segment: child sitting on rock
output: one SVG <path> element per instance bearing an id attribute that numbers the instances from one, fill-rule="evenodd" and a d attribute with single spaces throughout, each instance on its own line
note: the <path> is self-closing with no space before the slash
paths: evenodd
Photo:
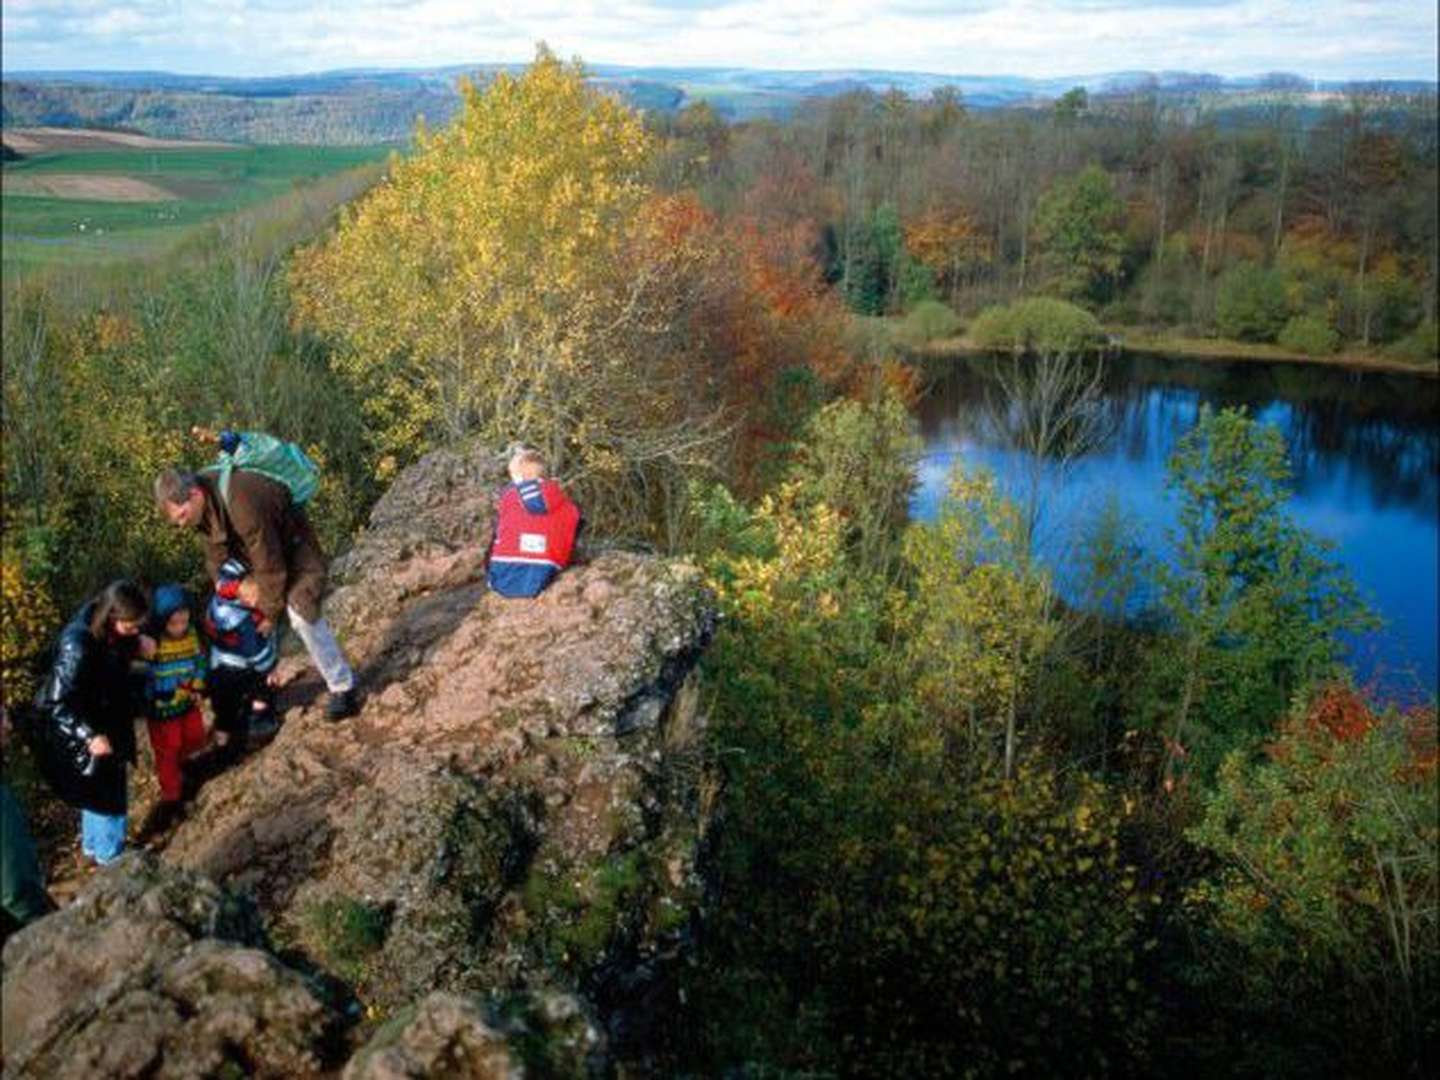
<path id="1" fill-rule="evenodd" d="M 155 590 L 151 611 L 157 628 L 155 652 L 148 662 L 146 689 L 148 707 L 147 726 L 162 798 L 140 829 L 142 839 L 166 830 L 180 815 L 184 793 L 182 764 L 206 745 L 207 731 L 199 703 L 206 686 L 206 660 L 204 646 L 192 624 L 189 597 L 179 584 L 163 584 Z"/>
<path id="2" fill-rule="evenodd" d="M 211 642 L 209 685 L 221 762 L 233 763 L 244 751 L 250 739 L 262 740 L 274 735 L 278 728 L 273 697 L 277 652 L 274 636 L 259 632 L 258 584 L 248 577 L 248 568 L 236 558 L 223 561 L 205 619 L 205 631 Z"/>
<path id="3" fill-rule="evenodd" d="M 489 554 L 487 577 L 490 588 L 505 597 L 536 597 L 570 561 L 581 522 L 581 513 L 555 480 L 546 478 L 546 462 L 538 450 L 521 446 L 514 451 L 507 466 L 512 483 L 499 492 L 494 531 Z"/>

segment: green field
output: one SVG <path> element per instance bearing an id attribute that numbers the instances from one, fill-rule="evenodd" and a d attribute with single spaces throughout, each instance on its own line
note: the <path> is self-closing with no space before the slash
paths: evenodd
<path id="1" fill-rule="evenodd" d="M 207 221 L 304 189 L 325 177 L 386 159 L 391 147 L 239 146 L 199 147 L 139 149 L 102 147 L 43 152 L 3 165 L 4 195 L 0 202 L 0 230 L 3 234 L 3 260 L 6 273 L 55 264 L 98 264 L 161 255 Z M 78 189 L 112 183 L 119 189 L 150 189 L 144 202 L 119 192 L 116 197 L 58 197 L 37 190 L 62 180 Z"/>

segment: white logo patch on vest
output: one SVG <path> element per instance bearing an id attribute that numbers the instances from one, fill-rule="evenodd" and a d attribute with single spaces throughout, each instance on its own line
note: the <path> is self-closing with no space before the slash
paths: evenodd
<path id="1" fill-rule="evenodd" d="M 530 554 L 544 554 L 547 549 L 547 539 L 544 534 L 532 533 L 521 533 L 519 537 L 519 546 L 521 551 Z"/>

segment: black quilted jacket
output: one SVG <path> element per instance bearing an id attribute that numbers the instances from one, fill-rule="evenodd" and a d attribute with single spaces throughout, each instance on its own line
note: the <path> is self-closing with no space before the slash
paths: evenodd
<path id="1" fill-rule="evenodd" d="M 100 813 L 119 814 L 126 812 L 126 763 L 134 761 L 136 748 L 134 717 L 143 710 L 143 675 L 131 670 L 139 645 L 135 638 L 99 642 L 88 632 L 93 602 L 83 607 L 60 633 L 54 662 L 36 700 L 43 716 L 42 758 L 48 779 L 61 797 L 71 804 Z M 114 753 L 98 758 L 91 755 L 87 743 L 98 734 L 108 736 Z"/>

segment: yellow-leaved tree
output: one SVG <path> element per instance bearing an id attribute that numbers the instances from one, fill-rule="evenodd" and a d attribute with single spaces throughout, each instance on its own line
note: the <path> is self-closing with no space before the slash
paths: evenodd
<path id="1" fill-rule="evenodd" d="M 984 761 L 998 741 L 1002 745 L 1004 776 L 1013 776 L 1017 758 L 1018 722 L 1036 670 L 1060 632 L 1048 573 L 1029 556 L 1029 536 L 1020 507 L 1000 494 L 993 475 L 982 471 L 968 474 L 962 467 L 951 476 L 948 494 L 934 523 L 912 525 L 906 537 L 906 555 L 916 582 L 909 637 L 917 671 L 914 688 L 919 700 L 945 725 L 953 741 Z"/>
<path id="2" fill-rule="evenodd" d="M 719 444 L 720 427 L 706 397 L 704 373 L 687 370 L 689 322 L 716 277 L 712 253 L 667 201 L 654 196 L 642 178 L 652 146 L 638 115 L 614 98 L 586 86 L 579 63 L 564 64 L 542 46 L 534 63 L 518 77 L 500 74 L 484 89 L 462 83 L 463 107 L 454 123 L 437 133 L 418 132 L 415 153 L 392 161 L 388 177 L 346 213 L 333 236 L 297 254 L 291 271 L 299 321 L 335 342 L 339 367 L 361 390 L 375 437 L 395 462 L 407 461 L 435 444 L 477 435 L 496 447 L 518 437 L 541 447 L 553 465 L 593 497 L 625 490 L 641 515 L 654 511 L 655 470 L 693 467 Z"/>

